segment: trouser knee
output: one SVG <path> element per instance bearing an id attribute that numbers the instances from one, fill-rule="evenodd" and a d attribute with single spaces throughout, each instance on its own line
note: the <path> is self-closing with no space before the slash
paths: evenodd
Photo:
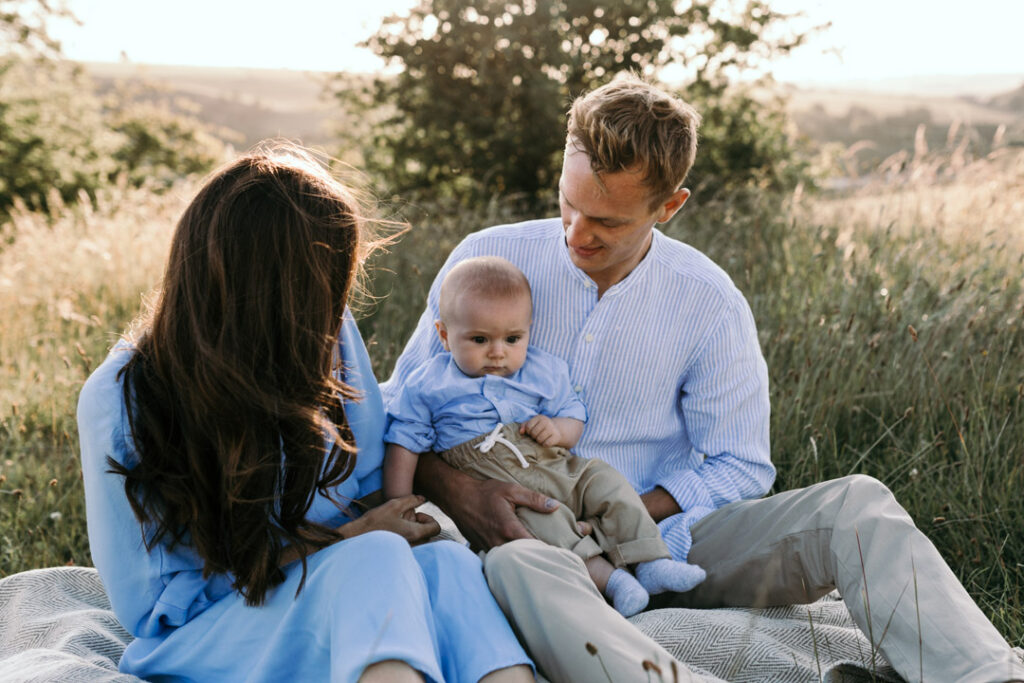
<path id="1" fill-rule="evenodd" d="M 889 511 L 895 508 L 900 512 L 904 512 L 887 486 L 880 481 L 868 475 L 854 474 L 837 480 L 844 488 L 844 501 L 843 510 L 850 514 L 873 516 L 878 516 L 884 511 Z"/>
<path id="2" fill-rule="evenodd" d="M 854 474 L 841 478 L 837 481 L 843 482 L 848 489 L 859 497 L 878 499 L 879 500 L 892 498 L 892 494 L 886 485 L 877 479 L 868 475 L 860 474 Z"/>
<path id="3" fill-rule="evenodd" d="M 502 586 L 508 581 L 521 577 L 524 571 L 529 571 L 533 565 L 529 559 L 531 554 L 540 551 L 553 551 L 552 547 L 545 543 L 535 539 L 518 539 L 493 548 L 487 552 L 484 562 L 484 572 L 488 583 L 493 591 Z"/>
<path id="4" fill-rule="evenodd" d="M 881 536 L 902 535 L 913 532 L 916 527 L 906 510 L 898 503 L 890 490 L 881 482 L 871 477 L 863 475 L 851 475 L 840 480 L 844 488 L 843 503 L 836 512 L 832 528 L 844 538 L 849 538 L 851 534 L 858 538 L 860 543 L 869 543 Z"/>

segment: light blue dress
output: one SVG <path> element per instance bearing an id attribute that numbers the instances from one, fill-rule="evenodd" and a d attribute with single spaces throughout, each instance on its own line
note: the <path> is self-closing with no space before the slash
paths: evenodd
<path id="1" fill-rule="evenodd" d="M 120 343 L 87 381 L 79 398 L 78 417 L 91 553 L 121 624 L 135 637 L 121 659 L 120 670 L 153 681 L 249 681 L 302 680 L 356 681 L 367 665 L 384 660 L 403 660 L 434 681 L 475 681 L 491 671 L 529 661 L 488 590 L 478 558 L 466 548 L 447 541 L 410 548 L 400 536 L 378 530 L 334 544 L 310 556 L 305 586 L 296 597 L 302 566 L 296 562 L 286 568 L 286 581 L 269 591 L 264 606 L 248 607 L 225 575 L 202 576 L 202 561 L 190 547 L 161 545 L 146 551 L 141 528 L 128 503 L 122 477 L 108 472 L 107 455 L 128 466 L 136 460 L 118 373 L 133 351 Z M 340 500 L 353 500 L 380 488 L 385 414 L 367 354 L 354 322 L 347 318 L 341 333 L 347 383 L 362 392 L 362 400 L 346 405 L 346 414 L 359 450 L 355 472 L 335 489 Z M 327 499 L 318 495 L 308 517 L 331 526 L 350 520 Z"/>

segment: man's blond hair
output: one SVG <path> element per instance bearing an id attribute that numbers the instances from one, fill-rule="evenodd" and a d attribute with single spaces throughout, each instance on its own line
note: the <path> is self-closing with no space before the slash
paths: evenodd
<path id="1" fill-rule="evenodd" d="M 658 206 L 680 188 L 695 159 L 700 116 L 692 106 L 629 73 L 576 99 L 569 110 L 567 144 L 588 155 L 593 172 L 598 175 L 637 169 L 642 175 L 642 182 L 651 190 L 652 206 Z"/>
<path id="2" fill-rule="evenodd" d="M 456 264 L 446 275 L 442 282 L 439 298 L 439 313 L 442 322 L 450 321 L 457 305 L 457 300 L 464 295 L 490 299 L 510 299 L 524 295 L 532 304 L 530 284 L 524 274 L 513 264 L 504 258 L 492 256 L 482 256 L 467 259 Z"/>

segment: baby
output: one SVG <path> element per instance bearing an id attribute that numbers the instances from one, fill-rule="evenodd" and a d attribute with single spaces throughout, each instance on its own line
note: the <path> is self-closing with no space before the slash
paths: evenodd
<path id="1" fill-rule="evenodd" d="M 513 481 L 563 503 L 550 514 L 519 507 L 517 513 L 527 528 L 540 540 L 569 549 L 584 559 L 594 583 L 620 613 L 628 617 L 645 609 L 650 595 L 667 591 L 686 591 L 704 579 L 704 570 L 673 559 L 638 494 L 619 472 L 603 461 L 578 457 L 569 452 L 581 436 L 587 412 L 572 387 L 565 361 L 528 344 L 532 315 L 531 291 L 526 277 L 512 263 L 498 257 L 477 257 L 456 264 L 443 280 L 440 295 L 440 319 L 435 323 L 444 351 L 415 370 L 388 407 L 387 449 L 384 466 L 384 491 L 388 499 L 410 494 L 419 453 L 434 450 L 450 465 L 478 478 Z M 576 527 L 577 518 L 593 523 L 593 536 L 582 536 Z M 635 564 L 635 578 L 626 568 Z"/>

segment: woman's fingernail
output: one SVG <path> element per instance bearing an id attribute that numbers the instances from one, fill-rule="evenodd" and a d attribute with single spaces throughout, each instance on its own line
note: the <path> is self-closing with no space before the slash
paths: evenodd
<path id="1" fill-rule="evenodd" d="M 559 504 L 554 499 L 548 498 L 545 502 L 545 508 L 550 509 L 556 508 L 555 507 Z"/>

